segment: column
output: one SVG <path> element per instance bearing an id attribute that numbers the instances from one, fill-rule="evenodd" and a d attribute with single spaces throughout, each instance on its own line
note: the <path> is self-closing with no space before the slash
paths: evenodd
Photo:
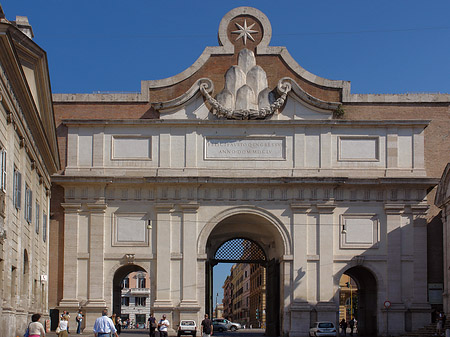
<path id="1" fill-rule="evenodd" d="M 450 206 L 447 202 L 442 209 L 443 236 L 443 255 L 444 277 L 444 287 L 443 302 L 443 306 L 444 312 L 448 313 L 450 309 L 450 304 L 449 302 L 450 298 L 449 294 L 450 290 L 450 248 L 449 250 L 450 240 L 449 235 L 450 235 L 448 226 L 450 225 L 449 221 L 450 217 Z"/>
<path id="2" fill-rule="evenodd" d="M 389 312 L 389 334 L 397 334 L 403 332 L 405 323 L 404 318 L 405 307 L 402 301 L 402 266 L 401 257 L 402 253 L 401 249 L 402 245 L 401 219 L 404 209 L 404 205 L 400 204 L 385 204 L 386 222 L 387 265 L 386 276 L 387 274 L 386 287 L 387 298 L 384 300 L 388 300 L 392 303 Z"/>
<path id="3" fill-rule="evenodd" d="M 64 218 L 64 279 L 67 281 L 63 283 L 63 299 L 60 301 L 59 306 L 62 310 L 75 311 L 79 306 L 79 302 L 77 298 L 77 288 L 76 286 L 78 278 L 77 257 L 78 252 L 77 248 L 78 244 L 78 226 L 79 214 L 81 207 L 81 203 L 62 203 L 61 206 L 65 209 Z"/>
<path id="4" fill-rule="evenodd" d="M 319 253 L 320 257 L 319 264 L 319 278 L 318 282 L 319 292 L 319 301 L 317 305 L 317 320 L 335 321 L 338 308 L 337 304 L 334 303 L 334 297 L 335 289 L 333 281 L 333 259 L 334 255 L 333 232 L 338 230 L 338 226 L 334 226 L 334 210 L 336 206 L 332 203 L 326 203 L 322 204 L 318 204 L 317 207 L 319 215 Z"/>
<path id="5" fill-rule="evenodd" d="M 293 294 L 293 300 L 290 309 L 290 326 L 288 330 L 292 336 L 300 335 L 309 329 L 310 321 L 310 315 L 311 307 L 307 300 L 307 224 L 307 213 L 311 211 L 311 205 L 307 204 L 291 204 L 292 216 L 292 242 L 294 242 L 293 249 L 293 265 L 291 286 L 290 293 Z"/>
<path id="6" fill-rule="evenodd" d="M 161 203 L 155 204 L 156 214 L 156 245 L 157 243 L 156 252 L 156 298 L 154 303 L 155 311 L 155 315 L 164 313 L 168 314 L 168 311 L 172 311 L 171 290 L 171 249 L 170 240 L 171 214 L 173 211 L 173 204 L 168 204 Z"/>
<path id="7" fill-rule="evenodd" d="M 411 206 L 413 217 L 413 235 L 414 242 L 413 247 L 414 271 L 413 302 L 410 308 L 412 315 L 412 329 L 415 330 L 428 324 L 429 322 L 429 313 L 431 309 L 427 297 L 427 288 L 428 284 L 427 279 L 427 240 L 423 239 L 427 237 L 427 225 L 426 214 L 429 206 L 425 204 L 423 205 L 415 205 Z"/>
<path id="8" fill-rule="evenodd" d="M 104 203 L 86 204 L 89 211 L 89 260 L 88 265 L 89 271 L 88 296 L 88 300 L 85 308 L 86 312 L 85 329 L 90 330 L 92 329 L 96 318 L 100 316 L 102 309 L 106 307 L 106 303 L 104 295 L 104 285 L 106 281 L 104 278 L 104 261 L 105 239 L 105 211 L 108 206 Z M 77 325 L 72 323 L 72 327 Z M 112 282 L 112 280 L 107 281 Z"/>
<path id="9" fill-rule="evenodd" d="M 183 212 L 182 235 L 183 248 L 182 281 L 182 301 L 179 307 L 194 307 L 199 309 L 199 304 L 197 298 L 197 210 L 199 205 L 195 203 L 190 204 L 184 204 L 180 205 Z"/>

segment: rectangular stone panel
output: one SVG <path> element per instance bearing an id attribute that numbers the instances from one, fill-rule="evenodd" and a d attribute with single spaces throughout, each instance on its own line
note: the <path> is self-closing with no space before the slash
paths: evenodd
<path id="1" fill-rule="evenodd" d="M 379 161 L 379 137 L 339 137 L 338 147 L 338 161 Z"/>
<path id="2" fill-rule="evenodd" d="M 285 138 L 205 138 L 205 160 L 262 160 L 266 161 L 275 160 L 285 160 L 286 146 Z"/>
<path id="3" fill-rule="evenodd" d="M 112 136 L 112 159 L 121 160 L 151 160 L 151 137 L 121 136 Z"/>
<path id="4" fill-rule="evenodd" d="M 122 214 L 118 215 L 116 214 L 114 218 L 113 239 L 113 246 L 148 246 L 148 233 L 147 224 L 148 220 L 144 219 L 144 215 L 128 214 Z"/>
<path id="5" fill-rule="evenodd" d="M 377 216 L 369 213 L 364 215 L 341 215 L 341 248 L 353 248 L 358 249 L 377 248 L 379 239 L 379 222 Z"/>

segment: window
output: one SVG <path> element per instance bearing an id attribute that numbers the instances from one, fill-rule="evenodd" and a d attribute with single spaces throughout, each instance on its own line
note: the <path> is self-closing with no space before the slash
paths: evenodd
<path id="1" fill-rule="evenodd" d="M 146 297 L 135 297 L 135 306 L 146 306 Z"/>
<path id="2" fill-rule="evenodd" d="M 129 297 L 122 297 L 121 302 L 122 306 L 129 306 Z"/>
<path id="3" fill-rule="evenodd" d="M 14 172 L 14 190 L 13 199 L 14 205 L 16 209 L 20 209 L 21 207 L 21 174 L 15 167 Z"/>
<path id="4" fill-rule="evenodd" d="M 122 282 L 122 288 L 129 288 L 129 278 L 127 277 L 123 279 Z"/>
<path id="5" fill-rule="evenodd" d="M 1 148 L 0 149 L 0 188 L 4 191 L 6 191 L 6 153 L 5 149 Z"/>
<path id="6" fill-rule="evenodd" d="M 25 198 L 25 218 L 29 224 L 32 220 L 32 192 L 26 183 Z"/>
<path id="7" fill-rule="evenodd" d="M 138 278 L 138 288 L 146 288 L 146 282 L 145 278 L 140 278 L 142 277 Z"/>
<path id="8" fill-rule="evenodd" d="M 40 215 L 40 206 L 38 202 L 36 202 L 36 208 L 35 225 L 35 229 L 37 234 L 39 234 L 40 218 L 39 219 Z"/>
<path id="9" fill-rule="evenodd" d="M 43 224 L 42 228 L 43 232 L 43 241 L 46 242 L 47 236 L 47 214 L 45 213 L 43 213 Z"/>

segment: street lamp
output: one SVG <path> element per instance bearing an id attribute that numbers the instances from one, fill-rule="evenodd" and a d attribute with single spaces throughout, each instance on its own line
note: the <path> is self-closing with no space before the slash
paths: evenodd
<path id="1" fill-rule="evenodd" d="M 350 306 L 351 304 L 350 311 L 350 320 L 353 316 L 353 304 L 352 287 L 350 280 L 349 282 L 346 282 L 346 285 L 349 289 L 350 287 Z"/>

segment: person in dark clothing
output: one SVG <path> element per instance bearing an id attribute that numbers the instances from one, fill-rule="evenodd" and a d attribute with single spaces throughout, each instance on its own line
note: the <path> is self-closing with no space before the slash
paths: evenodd
<path id="1" fill-rule="evenodd" d="M 208 314 L 206 314 L 204 315 L 204 319 L 201 323 L 201 333 L 202 337 L 210 337 L 213 333 L 213 328 L 212 321 L 208 318 Z"/>
<path id="2" fill-rule="evenodd" d="M 355 319 L 353 316 L 352 318 L 349 322 L 350 332 L 350 336 L 353 336 L 353 332 L 355 325 Z"/>
<path id="3" fill-rule="evenodd" d="M 340 326 L 342 330 L 342 335 L 345 336 L 346 336 L 347 323 L 345 319 L 343 318 L 340 323 Z"/>
<path id="4" fill-rule="evenodd" d="M 149 336 L 151 337 L 155 337 L 155 333 L 157 326 L 156 318 L 155 318 L 153 313 L 150 313 L 150 316 L 148 320 L 149 330 Z"/>

